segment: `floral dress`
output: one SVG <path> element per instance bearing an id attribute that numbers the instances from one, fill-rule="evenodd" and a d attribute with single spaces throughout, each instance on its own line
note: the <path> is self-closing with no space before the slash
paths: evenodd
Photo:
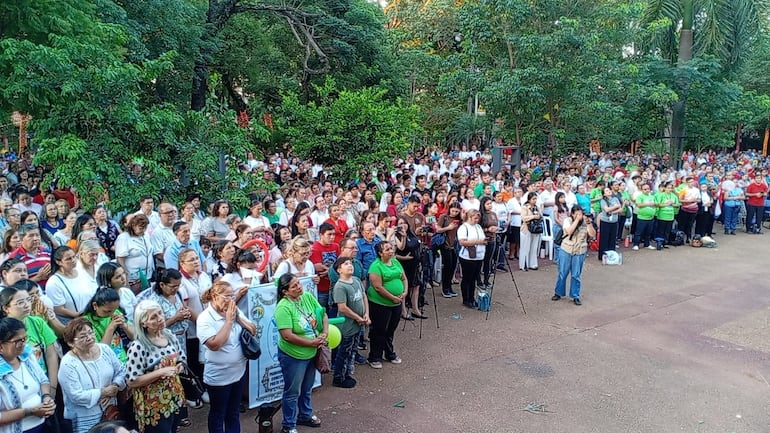
<path id="1" fill-rule="evenodd" d="M 147 426 L 157 425 L 162 418 L 169 418 L 177 414 L 184 403 L 184 390 L 177 374 L 172 377 L 159 379 L 142 387 L 134 388 L 133 393 L 135 417 L 140 431 L 144 431 Z M 168 338 L 168 344 L 164 347 L 153 346 L 147 347 L 136 341 L 132 342 L 128 350 L 128 362 L 126 366 L 126 378 L 128 383 L 147 373 L 166 367 L 174 366 L 181 361 L 186 361 L 186 357 L 183 351 L 179 347 L 175 338 Z"/>

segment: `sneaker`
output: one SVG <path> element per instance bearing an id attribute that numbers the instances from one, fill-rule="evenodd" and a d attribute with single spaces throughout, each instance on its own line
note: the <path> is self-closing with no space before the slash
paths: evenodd
<path id="1" fill-rule="evenodd" d="M 656 247 L 652 245 L 650 245 L 646 247 L 647 249 L 654 250 L 656 249 Z"/>
<path id="2" fill-rule="evenodd" d="M 632 248 L 632 250 L 637 251 L 639 250 L 639 246 L 638 245 L 634 245 Z"/>
<path id="3" fill-rule="evenodd" d="M 383 367 L 382 362 L 378 361 L 369 361 L 369 364 L 371 368 L 378 369 L 382 369 Z"/>
<path id="4" fill-rule="evenodd" d="M 210 398 L 208 393 L 207 391 L 202 394 L 201 399 L 204 403 L 209 404 L 210 402 Z"/>
<path id="5" fill-rule="evenodd" d="M 366 357 L 363 356 L 357 353 L 354 360 L 356 364 L 361 365 L 368 363 Z"/>
<path id="6" fill-rule="evenodd" d="M 189 408 L 196 409 L 202 408 L 204 404 L 202 400 L 198 399 L 200 400 L 186 400 L 187 405 Z"/>
<path id="7" fill-rule="evenodd" d="M 291 429 L 284 427 L 281 429 L 281 433 L 298 433 L 298 430 L 295 428 L 291 428 Z"/>
<path id="8" fill-rule="evenodd" d="M 347 388 L 353 388 L 357 385 L 355 379 L 349 377 L 341 381 L 335 380 L 334 380 L 332 384 L 334 387 Z"/>
<path id="9" fill-rule="evenodd" d="M 401 358 L 397 356 L 396 358 L 389 360 L 391 363 L 396 364 L 401 364 L 402 362 Z"/>
<path id="10" fill-rule="evenodd" d="M 445 298 L 452 298 L 453 296 L 451 291 L 447 291 L 446 290 L 442 291 L 442 296 Z M 456 297 L 456 294 L 455 295 Z"/>

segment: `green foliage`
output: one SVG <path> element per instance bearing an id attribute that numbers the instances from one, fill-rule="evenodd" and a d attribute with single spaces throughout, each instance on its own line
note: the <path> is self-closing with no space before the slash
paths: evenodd
<path id="1" fill-rule="evenodd" d="M 385 99 L 385 90 L 374 88 L 365 88 L 357 90 L 340 90 L 331 78 L 322 86 L 314 88 L 319 95 L 319 102 L 300 103 L 297 93 L 284 95 L 278 128 L 290 141 L 296 155 L 330 166 L 335 177 L 342 180 L 357 178 L 360 172 L 375 167 L 390 167 L 395 157 L 403 157 L 412 145 L 412 139 L 420 132 L 417 109 L 398 100 L 392 102 Z"/>

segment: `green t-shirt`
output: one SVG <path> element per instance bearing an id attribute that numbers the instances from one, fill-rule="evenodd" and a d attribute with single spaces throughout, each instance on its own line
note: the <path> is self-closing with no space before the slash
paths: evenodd
<path id="1" fill-rule="evenodd" d="M 363 286 L 360 279 L 356 277 L 352 277 L 352 281 L 347 282 L 339 280 L 335 283 L 333 291 L 334 297 L 336 303 L 344 303 L 354 312 L 360 316 L 363 316 L 365 309 L 363 293 Z M 361 327 L 357 322 L 346 316 L 344 322 L 338 326 L 343 336 L 351 336 L 356 334 L 360 331 Z"/>
<path id="2" fill-rule="evenodd" d="M 97 342 L 101 342 L 102 339 L 111 320 L 111 316 L 101 317 L 95 315 L 91 313 L 87 313 L 83 317 L 90 322 L 93 328 L 95 336 Z M 125 365 L 128 359 L 127 353 L 120 335 L 115 331 L 109 343 L 110 347 L 118 359 Z M 130 326 L 130 322 L 127 321 L 127 325 Z"/>
<path id="3" fill-rule="evenodd" d="M 30 315 L 25 318 L 25 328 L 27 332 L 28 344 L 31 348 L 31 353 L 35 358 L 43 371 L 47 374 L 47 369 L 45 355 L 45 351 L 49 344 L 53 344 L 57 339 L 56 335 L 43 318 L 36 316 Z"/>
<path id="4" fill-rule="evenodd" d="M 386 291 L 395 296 L 401 296 L 405 289 L 402 278 L 403 268 L 401 264 L 394 258 L 390 260 L 390 265 L 386 265 L 378 258 L 372 264 L 369 269 L 369 274 L 377 274 L 381 276 L 383 285 Z M 370 285 L 367 294 L 369 301 L 384 306 L 393 306 L 400 305 L 400 303 L 395 303 L 381 295 Z"/>
<path id="5" fill-rule="evenodd" d="M 291 329 L 293 333 L 303 338 L 311 340 L 315 338 L 317 333 L 313 327 L 323 318 L 316 317 L 316 310 L 324 311 L 314 296 L 308 292 L 304 292 L 296 302 L 286 297 L 282 298 L 278 303 L 274 314 L 274 318 L 276 325 L 279 330 L 286 329 Z M 316 354 L 316 348 L 312 347 L 295 345 L 284 340 L 281 335 L 278 344 L 279 349 L 288 355 L 296 359 L 305 360 L 313 358 Z"/>
<path id="6" fill-rule="evenodd" d="M 590 195 L 591 205 L 591 209 L 594 215 L 597 215 L 602 212 L 601 203 L 601 199 L 603 196 L 603 190 L 600 188 L 595 188 L 591 190 Z M 593 201 L 599 198 L 596 202 Z"/>
<path id="7" fill-rule="evenodd" d="M 478 183 L 474 189 L 474 195 L 477 199 L 478 198 L 482 197 L 485 184 L 481 183 Z M 492 182 L 490 185 L 492 189 L 493 196 L 496 191 L 496 187 Z"/>
<path id="8" fill-rule="evenodd" d="M 637 217 L 641 220 L 652 220 L 655 216 L 657 212 L 657 206 L 638 206 Z M 640 193 L 636 200 L 637 205 L 644 204 L 655 204 L 655 198 L 652 194 L 648 194 Z"/>
<path id="9" fill-rule="evenodd" d="M 657 218 L 662 221 L 673 221 L 675 216 L 676 211 L 680 203 L 678 198 L 675 193 L 668 193 L 664 192 L 655 194 L 655 200 L 659 207 L 657 209 Z M 671 201 L 672 205 L 662 206 L 665 201 Z"/>

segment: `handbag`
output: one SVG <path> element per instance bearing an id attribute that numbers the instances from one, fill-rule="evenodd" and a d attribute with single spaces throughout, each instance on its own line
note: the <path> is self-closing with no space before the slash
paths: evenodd
<path id="1" fill-rule="evenodd" d="M 528 227 L 528 231 L 532 234 L 542 234 L 544 230 L 543 222 L 542 219 L 535 219 L 531 220 L 527 223 Z"/>
<path id="2" fill-rule="evenodd" d="M 255 360 L 259 358 L 261 354 L 261 350 L 259 342 L 254 335 L 249 332 L 246 328 L 242 328 L 240 336 L 240 343 L 243 354 L 246 359 L 251 360 Z"/>
<path id="3" fill-rule="evenodd" d="M 184 368 L 179 375 L 180 380 L 185 393 L 185 398 L 188 400 L 195 401 L 199 400 L 205 391 L 205 389 L 199 378 L 189 369 L 188 365 L 183 363 Z"/>
<path id="4" fill-rule="evenodd" d="M 468 257 L 471 259 L 475 259 L 477 256 L 477 249 L 475 245 L 471 245 L 473 246 L 467 246 L 465 247 L 468 253 Z"/>
<path id="5" fill-rule="evenodd" d="M 319 347 L 315 356 L 314 361 L 317 370 L 322 374 L 332 372 L 331 355 L 331 349 L 326 345 L 322 345 L 324 346 Z"/>
<path id="6" fill-rule="evenodd" d="M 119 409 L 117 405 L 111 404 L 103 408 L 103 414 L 100 421 L 117 421 L 121 419 L 121 414 Z"/>

